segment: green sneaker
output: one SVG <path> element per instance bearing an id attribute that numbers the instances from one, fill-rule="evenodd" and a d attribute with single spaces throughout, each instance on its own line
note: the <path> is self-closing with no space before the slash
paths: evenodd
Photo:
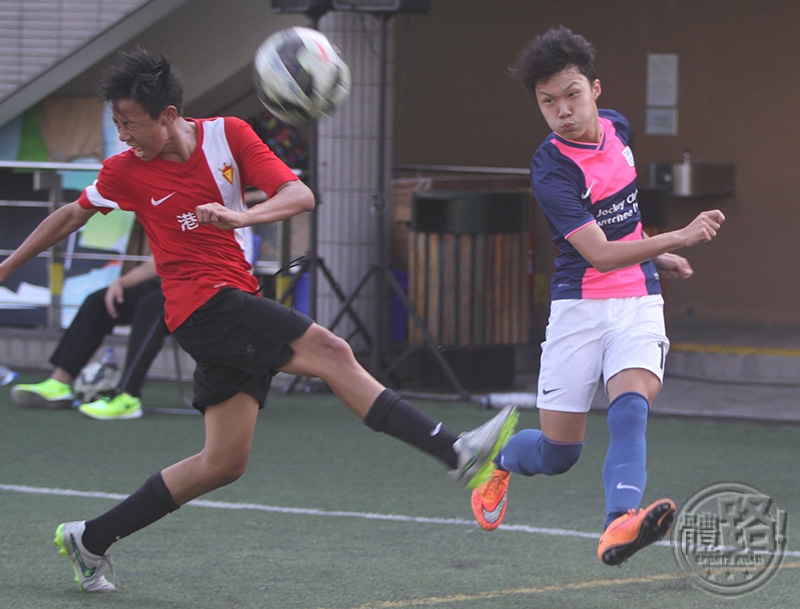
<path id="1" fill-rule="evenodd" d="M 11 388 L 11 396 L 14 403 L 24 408 L 67 408 L 71 407 L 75 398 L 69 385 L 51 378 L 37 384 L 18 384 Z"/>
<path id="2" fill-rule="evenodd" d="M 127 393 L 119 393 L 119 394 L 102 398 L 92 402 L 80 405 L 77 409 L 85 415 L 98 420 L 122 420 L 140 418 L 143 413 L 141 406 L 141 400 Z"/>

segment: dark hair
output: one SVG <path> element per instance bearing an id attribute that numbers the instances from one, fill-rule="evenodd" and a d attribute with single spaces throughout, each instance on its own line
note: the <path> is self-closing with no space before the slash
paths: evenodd
<path id="1" fill-rule="evenodd" d="M 171 105 L 176 106 L 179 116 L 182 112 L 183 96 L 183 85 L 179 73 L 172 69 L 168 61 L 163 55 L 155 54 L 138 47 L 132 51 L 120 51 L 118 65 L 107 67 L 100 81 L 100 86 L 103 98 L 112 105 L 124 99 L 132 99 L 139 103 L 152 119 L 157 119 L 166 108 Z"/>
<path id="2" fill-rule="evenodd" d="M 534 38 L 522 52 L 515 63 L 510 69 L 511 74 L 532 92 L 540 81 L 548 79 L 561 71 L 570 65 L 574 65 L 591 82 L 597 79 L 594 65 L 595 55 L 593 47 L 583 36 L 575 34 L 563 25 L 552 29 Z"/>

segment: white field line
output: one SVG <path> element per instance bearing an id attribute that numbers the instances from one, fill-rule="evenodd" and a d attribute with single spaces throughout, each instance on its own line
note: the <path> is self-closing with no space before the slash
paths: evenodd
<path id="1" fill-rule="evenodd" d="M 443 518 L 417 517 L 393 514 L 384 514 L 363 512 L 327 510 L 273 506 L 251 503 L 237 503 L 197 499 L 189 502 L 187 506 L 216 509 L 254 511 L 294 515 L 353 518 L 421 524 L 433 524 L 478 527 L 476 521 L 457 518 Z M 122 494 L 68 489 L 47 488 L 18 485 L 0 484 L 0 491 L 29 494 L 105 499 L 119 501 L 128 497 Z M 563 529 L 536 527 L 525 525 L 503 525 L 498 526 L 498 530 L 556 536 L 573 537 L 599 540 L 600 534 Z M 800 557 L 800 551 L 785 551 L 783 556 Z M 655 545 L 668 546 L 672 545 L 667 541 L 660 541 Z"/>

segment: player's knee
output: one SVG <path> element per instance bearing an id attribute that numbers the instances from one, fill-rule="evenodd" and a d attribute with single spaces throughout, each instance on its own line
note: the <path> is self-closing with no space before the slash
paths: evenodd
<path id="1" fill-rule="evenodd" d="M 236 481 L 245 473 L 247 466 L 247 456 L 235 455 L 231 455 L 223 459 L 206 459 L 206 476 L 208 481 L 216 488 L 228 485 Z"/>
<path id="2" fill-rule="evenodd" d="M 241 463 L 230 463 L 217 471 L 216 480 L 219 486 L 225 486 L 238 480 L 244 473 L 246 469 L 246 462 Z"/>
<path id="3" fill-rule="evenodd" d="M 501 453 L 501 464 L 507 469 L 525 476 L 544 475 L 556 475 L 566 473 L 578 460 L 582 451 L 583 442 L 562 443 L 551 441 L 542 434 L 540 430 L 526 429 L 514 434 Z"/>
<path id="4" fill-rule="evenodd" d="M 332 356 L 337 358 L 348 359 L 354 359 L 352 348 L 348 342 L 340 337 L 332 334 L 329 338 L 330 342 L 329 349 Z"/>
<path id="5" fill-rule="evenodd" d="M 607 418 L 607 423 L 610 433 L 614 434 L 618 430 L 624 430 L 645 429 L 649 413 L 649 403 L 645 397 L 641 394 L 636 392 L 626 392 L 615 398 L 609 406 Z"/>
<path id="6" fill-rule="evenodd" d="M 355 362 L 355 357 L 351 347 L 347 341 L 326 329 L 322 329 L 315 334 L 313 344 L 315 352 L 320 361 L 327 363 L 345 364 L 351 361 Z"/>
<path id="7" fill-rule="evenodd" d="M 565 473 L 579 460 L 583 443 L 558 443 L 550 440 L 543 436 L 541 441 L 542 461 L 544 465 L 544 469 L 543 473 L 546 475 L 556 475 Z"/>
<path id="8" fill-rule="evenodd" d="M 101 290 L 93 293 L 86 297 L 81 307 L 85 312 L 93 315 L 108 315 L 105 303 L 105 291 Z"/>

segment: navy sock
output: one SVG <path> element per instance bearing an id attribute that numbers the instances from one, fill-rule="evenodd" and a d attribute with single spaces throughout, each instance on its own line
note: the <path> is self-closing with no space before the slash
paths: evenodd
<path id="1" fill-rule="evenodd" d="M 442 461 L 451 469 L 457 468 L 457 457 L 452 445 L 458 436 L 444 427 L 441 422 L 434 419 L 417 407 L 402 398 L 390 389 L 385 389 L 376 399 L 364 419 L 366 425 L 375 431 L 386 433 L 415 447 Z"/>
<path id="2" fill-rule="evenodd" d="M 541 431 L 534 429 L 525 429 L 513 435 L 495 460 L 495 464 L 501 469 L 527 476 L 532 476 L 537 474 L 554 475 L 566 472 L 577 462 L 584 442 L 570 443 L 554 442 L 543 435 Z"/>
<path id="3" fill-rule="evenodd" d="M 138 490 L 104 514 L 92 520 L 87 521 L 82 540 L 84 546 L 88 551 L 102 557 L 113 543 L 151 524 L 171 512 L 179 508 L 165 484 L 159 471 L 148 478 Z"/>
<path id="4" fill-rule="evenodd" d="M 646 429 L 649 410 L 649 403 L 644 396 L 636 392 L 627 392 L 618 396 L 609 406 L 607 422 L 610 436 L 610 440 L 603 470 L 603 478 L 606 500 L 606 527 L 615 519 L 629 510 L 638 508 L 644 493 L 647 478 L 646 465 Z"/>

